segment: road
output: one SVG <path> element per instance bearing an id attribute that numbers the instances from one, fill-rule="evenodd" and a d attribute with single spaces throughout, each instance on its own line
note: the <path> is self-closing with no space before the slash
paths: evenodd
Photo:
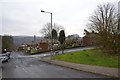
<path id="1" fill-rule="evenodd" d="M 64 50 L 64 53 L 74 52 L 84 50 L 93 49 L 95 47 L 83 47 L 79 48 L 69 49 Z M 48 52 L 41 54 L 29 55 L 30 56 L 24 55 L 19 55 L 19 57 L 41 57 L 50 56 L 51 54 L 51 52 Z M 60 53 L 58 54 L 62 54 L 62 51 L 60 50 L 56 52 Z M 53 53 L 54 53 L 54 52 L 53 51 Z"/>
<path id="2" fill-rule="evenodd" d="M 99 75 L 91 73 L 80 71 L 75 70 L 67 68 L 54 65 L 43 62 L 42 62 L 38 59 L 40 59 L 40 56 L 36 57 L 37 56 L 29 56 L 25 57 L 25 55 L 21 52 L 12 52 L 11 54 L 11 58 L 9 62 L 3 64 L 2 75 L 3 78 L 106 78 L 106 76 Z"/>

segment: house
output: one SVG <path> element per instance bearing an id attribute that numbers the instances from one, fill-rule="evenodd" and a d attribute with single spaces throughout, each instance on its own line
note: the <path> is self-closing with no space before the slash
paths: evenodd
<path id="1" fill-rule="evenodd" d="M 87 34 L 83 37 L 82 42 L 82 46 L 96 46 L 97 44 L 97 38 L 98 40 L 97 36 L 98 37 L 96 33 L 92 32 L 92 33 Z"/>
<path id="2" fill-rule="evenodd" d="M 77 34 L 71 34 L 73 35 L 68 35 L 66 38 L 65 43 L 67 48 L 74 47 L 79 47 L 81 44 L 81 37 Z"/>
<path id="3" fill-rule="evenodd" d="M 45 42 L 41 42 L 38 44 L 38 48 L 44 51 L 48 51 L 49 49 L 49 43 Z"/>
<path id="4" fill-rule="evenodd" d="M 45 40 L 41 40 L 38 45 L 39 49 L 41 49 L 45 51 L 47 51 L 51 49 L 51 41 L 47 39 Z M 59 41 L 54 39 L 53 38 L 52 43 L 53 50 L 57 50 L 59 46 Z"/>

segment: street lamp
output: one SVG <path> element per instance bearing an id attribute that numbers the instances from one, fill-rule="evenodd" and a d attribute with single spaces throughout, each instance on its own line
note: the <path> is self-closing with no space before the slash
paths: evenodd
<path id="1" fill-rule="evenodd" d="M 52 56 L 53 44 L 52 33 L 52 12 L 48 12 L 43 10 L 41 10 L 41 12 L 46 13 L 47 13 L 51 14 L 51 58 Z"/>

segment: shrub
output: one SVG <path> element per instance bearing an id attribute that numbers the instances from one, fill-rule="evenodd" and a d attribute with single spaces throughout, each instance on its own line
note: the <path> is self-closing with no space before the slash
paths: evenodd
<path id="1" fill-rule="evenodd" d="M 41 50 L 31 49 L 32 50 L 28 53 L 32 54 L 36 54 L 41 52 Z"/>

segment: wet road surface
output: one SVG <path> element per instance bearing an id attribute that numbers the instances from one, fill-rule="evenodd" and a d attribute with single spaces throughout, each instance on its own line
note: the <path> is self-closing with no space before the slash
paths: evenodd
<path id="1" fill-rule="evenodd" d="M 30 58 L 27 54 L 27 57 L 19 57 L 22 56 L 26 56 L 21 52 L 12 52 L 11 55 L 11 60 L 10 58 L 9 62 L 3 64 L 2 75 L 3 78 L 105 78 L 106 76 L 99 75 L 86 72 L 80 71 L 75 70 L 67 68 L 54 65 L 43 62 L 42 62 L 38 59 L 40 59 L 40 55 L 39 57 L 31 57 L 30 55 Z"/>

